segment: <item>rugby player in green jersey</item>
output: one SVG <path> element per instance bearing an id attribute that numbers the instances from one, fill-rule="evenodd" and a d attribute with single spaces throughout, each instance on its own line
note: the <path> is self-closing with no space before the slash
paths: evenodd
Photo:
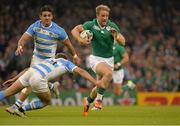
<path id="1" fill-rule="evenodd" d="M 127 84 L 123 85 L 122 85 L 124 77 L 124 70 L 123 68 L 125 64 L 129 62 L 129 57 L 127 52 L 126 51 L 124 46 L 120 46 L 119 44 L 115 43 L 113 48 L 114 64 L 113 79 L 113 91 L 116 95 L 120 95 L 124 92 L 130 90 L 128 89 L 133 89 L 135 88 L 135 84 L 130 80 L 128 80 Z"/>
<path id="2" fill-rule="evenodd" d="M 96 18 L 91 21 L 88 21 L 83 24 L 78 25 L 73 28 L 71 32 L 73 36 L 79 43 L 83 45 L 87 45 L 91 44 L 92 46 L 92 53 L 89 57 L 89 63 L 91 67 L 96 74 L 98 80 L 102 80 L 103 82 L 103 86 L 101 87 L 93 87 L 92 91 L 88 97 L 84 99 L 84 116 L 88 115 L 88 110 L 90 106 L 90 105 L 94 100 L 94 108 L 97 109 L 101 109 L 102 107 L 102 100 L 104 93 L 106 89 L 109 85 L 111 83 L 114 64 L 113 51 L 114 40 L 115 41 L 121 45 L 125 45 L 125 39 L 121 33 L 117 25 L 109 19 L 110 8 L 108 6 L 104 5 L 100 5 L 96 7 Z M 83 39 L 80 37 L 80 33 L 84 30 L 89 30 L 93 33 L 93 37 L 92 40 L 85 38 L 87 39 Z"/>

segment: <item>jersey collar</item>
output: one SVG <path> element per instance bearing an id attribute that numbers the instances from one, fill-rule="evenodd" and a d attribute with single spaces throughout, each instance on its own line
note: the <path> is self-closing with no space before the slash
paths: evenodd
<path id="1" fill-rule="evenodd" d="M 97 19 L 96 20 L 97 25 L 101 28 L 99 29 L 106 29 L 104 28 L 108 25 L 108 21 L 107 23 L 103 28 L 99 23 Z"/>
<path id="2" fill-rule="evenodd" d="M 52 21 L 51 24 L 47 27 L 46 27 L 42 24 L 41 20 L 40 22 L 42 27 L 48 29 L 46 28 L 50 28 L 52 25 Z"/>

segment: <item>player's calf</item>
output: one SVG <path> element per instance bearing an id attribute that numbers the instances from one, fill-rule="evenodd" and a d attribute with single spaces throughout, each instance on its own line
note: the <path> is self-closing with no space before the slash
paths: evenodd
<path id="1" fill-rule="evenodd" d="M 86 116 L 88 115 L 88 111 L 90 106 L 89 105 L 87 98 L 86 96 L 83 100 L 83 104 L 84 110 L 83 115 Z"/>

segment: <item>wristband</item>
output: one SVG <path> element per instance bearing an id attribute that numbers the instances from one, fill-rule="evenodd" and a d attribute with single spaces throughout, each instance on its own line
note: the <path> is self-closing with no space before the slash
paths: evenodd
<path id="1" fill-rule="evenodd" d="M 118 61 L 117 66 L 120 67 L 121 65 L 120 61 L 119 63 Z"/>
<path id="2" fill-rule="evenodd" d="M 20 45 L 18 45 L 18 48 L 22 49 L 23 47 Z"/>

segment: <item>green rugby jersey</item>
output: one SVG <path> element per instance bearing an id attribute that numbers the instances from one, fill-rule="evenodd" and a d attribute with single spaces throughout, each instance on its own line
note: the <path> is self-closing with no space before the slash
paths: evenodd
<path id="1" fill-rule="evenodd" d="M 115 64 L 119 62 L 123 59 L 123 54 L 126 53 L 125 47 L 123 46 L 121 46 L 117 43 L 115 43 L 113 49 L 114 63 Z M 121 65 L 118 69 L 114 69 L 117 70 L 118 70 L 122 68 L 122 67 Z"/>
<path id="2" fill-rule="evenodd" d="M 107 58 L 112 57 L 113 55 L 113 51 L 114 39 L 110 31 L 111 28 L 115 28 L 119 33 L 120 31 L 117 25 L 111 21 L 109 20 L 108 19 L 107 25 L 103 28 L 98 24 L 97 19 L 93 19 L 92 21 L 88 21 L 83 24 L 83 28 L 86 30 L 90 30 L 93 34 L 92 45 L 92 54 L 96 56 Z"/>

